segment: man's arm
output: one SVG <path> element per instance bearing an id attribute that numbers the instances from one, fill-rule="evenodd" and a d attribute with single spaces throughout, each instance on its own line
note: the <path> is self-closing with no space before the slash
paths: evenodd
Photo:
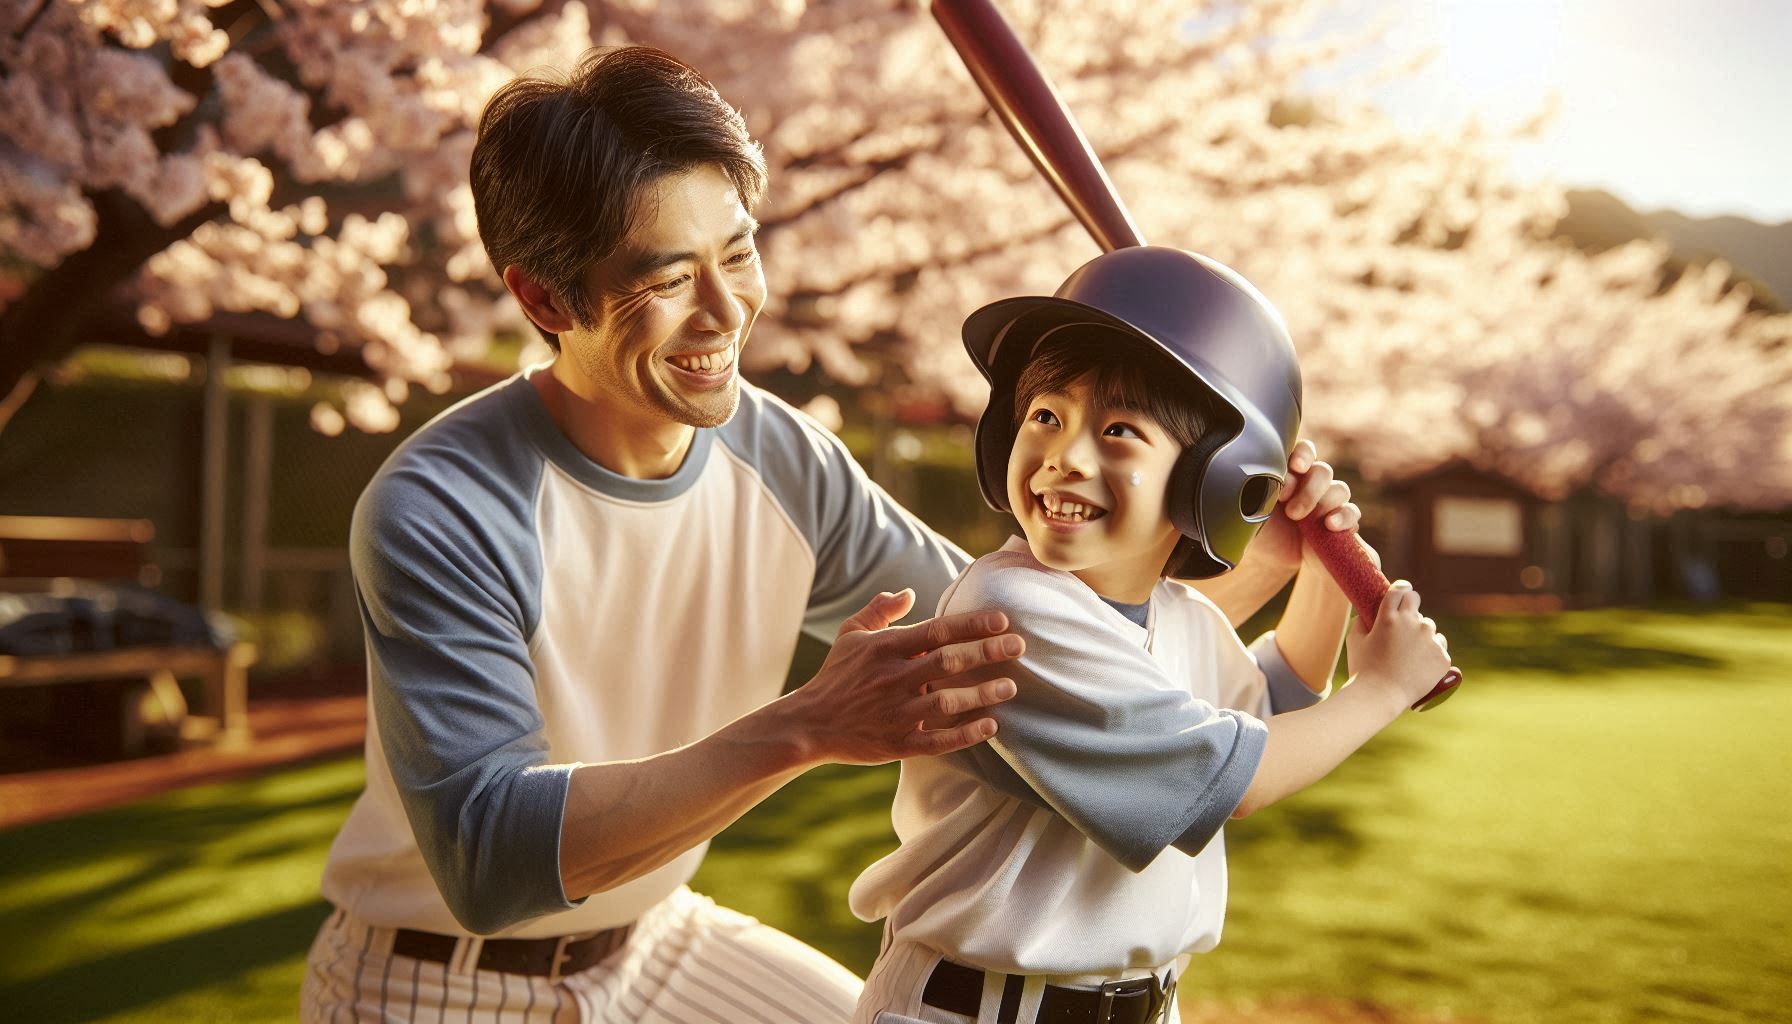
<path id="1" fill-rule="evenodd" d="M 451 913 L 470 932 L 491 933 L 536 916 L 565 910 L 590 893 L 663 864 L 675 844 L 696 845 L 803 768 L 829 760 L 875 761 L 972 741 L 970 706 L 998 698 L 999 687 L 957 693 L 957 676 L 987 660 L 975 642 L 1003 632 L 1006 622 L 982 617 L 874 632 L 870 629 L 907 612 L 912 598 L 888 594 L 873 602 L 818 676 L 773 713 L 749 716 L 697 745 L 637 762 L 585 766 L 552 761 L 528 646 L 536 615 L 529 603 L 527 544 L 493 525 L 516 513 L 424 468 L 402 467 L 375 481 L 358 505 L 351 549 L 367 635 L 372 714 L 391 775 L 422 856 Z M 924 704 L 923 683 L 949 688 Z M 923 719 L 943 731 L 920 730 Z"/>
<path id="2" fill-rule="evenodd" d="M 888 627 L 909 612 L 914 594 L 880 595 L 843 625 L 819 674 L 803 686 L 691 745 L 642 760 L 577 766 L 571 774 L 560 842 L 562 887 L 570 899 L 601 892 L 652 871 L 713 836 L 801 772 L 823 763 L 878 764 L 906 756 L 944 754 L 988 739 L 997 729 L 984 710 L 1012 696 L 1016 687 L 1007 677 L 975 682 L 969 676 L 994 671 L 1025 648 L 1018 636 L 1000 635 L 1008 623 L 1000 613 L 951 615 L 908 626 Z"/>

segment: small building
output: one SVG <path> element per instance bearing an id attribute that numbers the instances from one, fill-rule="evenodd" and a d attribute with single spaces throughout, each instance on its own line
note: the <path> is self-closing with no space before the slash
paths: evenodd
<path id="1" fill-rule="evenodd" d="M 1384 488 L 1384 514 L 1365 526 L 1365 536 L 1378 547 L 1391 577 L 1411 579 L 1425 596 L 1428 608 L 1470 614 L 1494 611 L 1549 611 L 1561 608 L 1572 576 L 1558 509 L 1515 482 L 1458 460 Z"/>

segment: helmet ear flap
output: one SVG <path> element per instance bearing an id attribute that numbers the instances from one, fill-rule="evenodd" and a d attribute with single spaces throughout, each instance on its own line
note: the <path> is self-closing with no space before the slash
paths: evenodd
<path id="1" fill-rule="evenodd" d="M 1182 535 L 1166 564 L 1164 574 L 1178 578 L 1201 579 L 1219 575 L 1233 568 L 1209 555 L 1200 539 L 1203 535 L 1200 507 L 1201 486 L 1212 458 L 1231 438 L 1231 431 L 1207 430 L 1181 453 L 1172 470 L 1166 491 L 1167 517 Z"/>
<path id="2" fill-rule="evenodd" d="M 1009 346 L 1010 353 L 991 372 L 991 392 L 984 411 L 978 422 L 974 438 L 975 460 L 980 489 L 987 504 L 996 512 L 1011 513 L 1006 490 L 1008 467 L 1015 439 L 1016 399 L 1015 392 L 1024 358 L 1016 358 L 1013 349 L 1017 346 Z"/>
<path id="3" fill-rule="evenodd" d="M 1006 491 L 1007 468 L 1015 434 L 1011 426 L 1013 402 L 1012 392 L 994 391 L 977 426 L 974 442 L 976 468 L 981 491 L 986 503 L 997 512 L 1010 512 Z"/>

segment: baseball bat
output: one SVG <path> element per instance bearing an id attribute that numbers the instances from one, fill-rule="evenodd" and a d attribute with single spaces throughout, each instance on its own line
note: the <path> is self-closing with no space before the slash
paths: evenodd
<path id="1" fill-rule="evenodd" d="M 991 0 L 931 0 L 931 12 L 1002 123 L 1104 253 L 1146 242 L 1070 111 Z M 1325 528 L 1319 517 L 1310 515 L 1298 523 L 1304 538 L 1366 624 L 1372 627 L 1379 604 L 1391 586 L 1387 577 L 1372 563 L 1356 533 L 1336 533 Z M 1434 688 L 1412 707 L 1420 712 L 1435 707 L 1455 692 L 1463 675 L 1453 665 Z"/>

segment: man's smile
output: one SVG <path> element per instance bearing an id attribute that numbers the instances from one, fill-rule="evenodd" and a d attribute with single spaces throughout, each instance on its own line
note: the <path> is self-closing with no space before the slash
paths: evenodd
<path id="1" fill-rule="evenodd" d="M 695 385 L 713 385 L 724 382 L 732 378 L 736 360 L 736 348 L 732 343 L 716 350 L 701 352 L 675 354 L 664 357 L 664 362 L 674 370 L 676 376 Z"/>

